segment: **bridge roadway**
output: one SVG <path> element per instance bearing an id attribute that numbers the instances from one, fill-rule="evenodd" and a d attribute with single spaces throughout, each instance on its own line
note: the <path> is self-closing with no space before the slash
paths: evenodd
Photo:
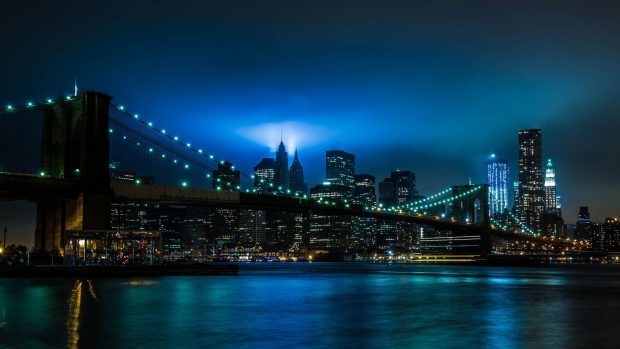
<path id="1" fill-rule="evenodd" d="M 333 215 L 344 215 L 374 218 L 384 220 L 408 222 L 435 227 L 440 229 L 457 230 L 464 233 L 469 232 L 481 233 L 488 229 L 483 225 L 460 222 L 433 217 L 390 213 L 364 210 L 360 208 L 348 208 L 323 204 L 319 204 L 313 200 L 290 197 L 229 191 L 219 191 L 201 188 L 185 188 L 174 186 L 152 185 L 137 185 L 129 183 L 111 183 L 111 193 L 113 200 L 123 200 L 148 203 L 155 203 L 188 206 L 199 206 L 222 207 L 280 211 L 287 212 L 311 212 L 316 214 Z M 78 180 L 60 179 L 34 175 L 0 172 L 0 201 L 25 200 L 37 201 L 44 200 L 68 200 L 78 198 L 82 183 Z M 562 240 L 552 241 L 534 237 L 524 234 L 505 231 L 498 229 L 491 229 L 493 235 L 508 238 L 519 238 L 550 243 L 568 244 Z"/>

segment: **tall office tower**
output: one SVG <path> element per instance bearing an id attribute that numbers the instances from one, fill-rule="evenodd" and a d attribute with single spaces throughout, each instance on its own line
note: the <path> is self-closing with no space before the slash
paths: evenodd
<path id="1" fill-rule="evenodd" d="M 579 210 L 578 219 L 576 224 L 575 233 L 577 239 L 581 240 L 592 241 L 592 223 L 590 217 L 589 210 L 587 206 L 582 206 Z"/>
<path id="2" fill-rule="evenodd" d="M 524 130 L 519 130 L 518 138 L 519 142 L 519 199 L 518 212 L 520 220 L 527 225 L 535 229 L 541 229 L 541 216 L 544 211 L 544 193 L 542 163 L 542 131 L 539 129 L 528 129 Z"/>
<path id="3" fill-rule="evenodd" d="M 398 205 L 407 203 L 412 202 L 417 195 L 416 187 L 415 182 L 415 174 L 410 171 L 392 171 L 391 174 L 392 181 L 394 184 L 394 197 Z"/>
<path id="4" fill-rule="evenodd" d="M 355 188 L 353 200 L 356 204 L 372 207 L 376 205 L 376 200 L 375 177 L 367 174 L 359 174 L 355 176 Z"/>
<path id="5" fill-rule="evenodd" d="M 276 153 L 275 168 L 275 176 L 274 183 L 275 189 L 282 192 L 286 192 L 289 188 L 289 175 L 288 158 L 288 154 L 282 141 L 281 141 L 279 145 L 278 150 Z"/>
<path id="6" fill-rule="evenodd" d="M 255 189 L 263 192 L 268 191 L 274 191 L 275 169 L 276 163 L 273 158 L 263 158 L 254 168 L 254 185 Z"/>
<path id="7" fill-rule="evenodd" d="M 351 243 L 351 231 L 352 221 L 350 216 L 337 215 L 335 216 L 320 214 L 314 214 L 310 217 L 309 236 L 309 242 L 312 247 L 321 248 L 349 247 Z M 331 184 L 327 182 L 311 188 L 310 193 L 311 198 L 316 199 L 320 199 L 331 202 L 343 202 L 351 197 L 351 189 L 347 186 L 336 184 Z"/>
<path id="8" fill-rule="evenodd" d="M 355 179 L 354 175 L 355 171 L 355 160 L 354 155 L 340 150 L 326 151 L 326 181 L 332 184 L 339 184 L 350 188 L 351 193 L 353 193 L 355 186 Z"/>
<path id="9" fill-rule="evenodd" d="M 389 177 L 383 180 L 383 181 L 379 183 L 379 203 L 385 207 L 389 206 L 393 206 L 396 204 L 395 189 L 395 185 L 393 179 Z"/>
<path id="10" fill-rule="evenodd" d="M 519 196 L 519 189 L 520 185 L 518 181 L 514 181 L 513 184 L 513 205 L 512 210 L 514 214 L 518 215 Z"/>
<path id="11" fill-rule="evenodd" d="M 238 190 L 240 183 L 240 171 L 236 170 L 234 166 L 231 162 L 227 161 L 223 161 L 219 163 L 217 170 L 214 170 L 212 176 L 212 185 L 213 189 L 222 190 Z"/>
<path id="12" fill-rule="evenodd" d="M 500 159 L 496 159 L 495 153 L 487 163 L 487 183 L 489 186 L 488 194 L 489 212 L 490 216 L 493 217 L 503 213 L 506 208 L 508 208 L 508 189 L 509 169 L 507 160 Z"/>
<path id="13" fill-rule="evenodd" d="M 352 225 L 351 244 L 355 247 L 366 248 L 374 245 L 375 241 L 376 221 L 374 218 L 366 217 L 352 217 Z M 376 194 L 375 177 L 367 174 L 357 174 L 355 177 L 356 184 L 353 198 L 353 202 L 364 207 L 372 208 L 376 206 Z"/>
<path id="14" fill-rule="evenodd" d="M 291 165 L 289 175 L 289 187 L 292 194 L 305 195 L 308 190 L 307 185 L 304 180 L 304 176 L 303 169 L 298 158 L 298 153 L 296 149 L 294 159 Z"/>
<path id="15" fill-rule="evenodd" d="M 558 208 L 556 184 L 556 180 L 555 171 L 551 159 L 548 159 L 546 166 L 545 175 L 544 189 L 545 193 L 545 212 L 549 213 L 558 214 Z"/>
<path id="16" fill-rule="evenodd" d="M 617 218 L 606 218 L 605 222 L 603 225 L 603 247 L 604 251 L 609 252 L 620 252 L 620 223 Z"/>

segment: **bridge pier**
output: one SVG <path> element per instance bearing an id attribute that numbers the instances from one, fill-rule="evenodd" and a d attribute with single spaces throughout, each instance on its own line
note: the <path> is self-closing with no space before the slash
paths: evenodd
<path id="1" fill-rule="evenodd" d="M 108 230 L 111 196 L 109 173 L 109 105 L 112 97 L 102 93 L 87 91 L 62 102 L 43 106 L 43 130 L 41 150 L 41 174 L 46 177 L 77 180 L 80 184 L 80 195 L 73 199 L 39 201 L 37 205 L 37 223 L 35 233 L 35 250 L 42 251 L 63 250 L 65 230 Z"/>

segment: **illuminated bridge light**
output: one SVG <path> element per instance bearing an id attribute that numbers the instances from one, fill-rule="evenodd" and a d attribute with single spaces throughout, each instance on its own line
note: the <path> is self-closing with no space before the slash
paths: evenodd
<path id="1" fill-rule="evenodd" d="M 139 115 L 138 114 L 134 114 L 134 118 L 137 119 L 139 119 Z M 123 110 L 122 108 L 121 110 Z"/>
<path id="2" fill-rule="evenodd" d="M 109 133 L 113 133 L 113 129 L 109 129 Z"/>
<path id="3" fill-rule="evenodd" d="M 186 145 L 187 147 L 191 147 L 191 143 L 187 143 Z"/>
<path id="4" fill-rule="evenodd" d="M 161 154 L 162 159 L 163 158 L 166 158 L 166 155 L 165 154 Z"/>
<path id="5" fill-rule="evenodd" d="M 189 164 L 185 164 L 184 167 L 185 169 L 189 169 Z"/>
<path id="6" fill-rule="evenodd" d="M 202 149 L 198 149 L 198 151 L 201 155 L 203 152 L 203 150 Z"/>
<path id="7" fill-rule="evenodd" d="M 153 152 L 154 151 L 153 148 L 149 148 L 148 150 L 149 152 Z"/>
<path id="8" fill-rule="evenodd" d="M 53 100 L 48 98 L 48 99 L 45 101 L 49 104 L 53 103 Z"/>
<path id="9" fill-rule="evenodd" d="M 7 105 L 6 109 L 9 111 L 11 111 L 15 108 L 11 105 Z"/>
<path id="10" fill-rule="evenodd" d="M 179 141 L 179 137 L 178 136 L 174 136 L 173 138 L 175 141 Z"/>
<path id="11" fill-rule="evenodd" d="M 33 102 L 29 101 L 28 103 L 27 101 L 27 107 L 33 107 L 34 106 Z"/>
<path id="12" fill-rule="evenodd" d="M 176 164 L 178 161 L 177 159 L 174 159 L 173 162 L 174 163 Z"/>
<path id="13" fill-rule="evenodd" d="M 68 95 L 68 96 L 65 97 L 66 100 L 71 100 L 72 98 L 72 97 Z"/>
<path id="14" fill-rule="evenodd" d="M 152 122 L 148 122 L 147 126 L 148 125 L 150 127 L 154 126 L 153 125 L 153 123 Z"/>
<path id="15" fill-rule="evenodd" d="M 164 129 L 162 129 L 161 132 L 162 134 L 166 134 L 166 130 Z"/>
<path id="16" fill-rule="evenodd" d="M 125 109 L 126 108 L 122 105 L 121 104 L 118 108 L 119 110 L 124 111 Z"/>
<path id="17" fill-rule="evenodd" d="M 210 160 L 211 159 L 214 159 L 214 155 L 209 155 Z"/>
<path id="18" fill-rule="evenodd" d="M 206 174 L 206 177 L 209 178 L 212 176 L 210 174 Z"/>
<path id="19" fill-rule="evenodd" d="M 188 182 L 186 181 L 182 181 L 181 184 L 182 187 L 187 187 L 188 186 Z"/>
<path id="20" fill-rule="evenodd" d="M 123 136 L 123 140 L 126 140 L 127 138 L 127 136 Z"/>

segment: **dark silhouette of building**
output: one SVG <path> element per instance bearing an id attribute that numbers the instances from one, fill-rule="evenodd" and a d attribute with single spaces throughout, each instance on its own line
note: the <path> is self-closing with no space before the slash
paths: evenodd
<path id="1" fill-rule="evenodd" d="M 379 201 L 380 205 L 385 206 L 392 206 L 396 205 L 395 188 L 395 184 L 392 178 L 388 177 L 383 180 L 383 181 L 379 183 Z"/>
<path id="2" fill-rule="evenodd" d="M 262 192 L 274 191 L 275 174 L 276 162 L 273 158 L 263 158 L 254 168 L 254 188 Z"/>
<path id="3" fill-rule="evenodd" d="M 218 169 L 213 171 L 212 178 L 212 185 L 213 189 L 220 190 L 238 190 L 240 183 L 240 171 L 236 170 L 234 166 L 231 162 L 227 161 L 223 161 L 218 164 Z"/>
<path id="4" fill-rule="evenodd" d="M 541 229 L 541 216 L 544 210 L 544 187 L 542 165 L 542 131 L 539 129 L 521 129 L 518 134 L 519 144 L 519 203 L 517 211 L 520 220 L 528 226 L 537 229 Z"/>
<path id="5" fill-rule="evenodd" d="M 289 187 L 291 194 L 306 195 L 308 191 L 307 185 L 304 180 L 304 176 L 303 169 L 298 158 L 298 153 L 296 149 L 295 152 L 294 159 L 291 165 L 289 175 Z"/>
<path id="6" fill-rule="evenodd" d="M 278 150 L 276 154 L 275 164 L 274 179 L 274 185 L 277 190 L 281 192 L 286 192 L 289 188 L 289 175 L 288 158 L 288 154 L 282 141 L 281 141 L 279 145 Z"/>
<path id="7" fill-rule="evenodd" d="M 405 204 L 413 201 L 417 194 L 416 186 L 415 181 L 415 174 L 411 171 L 401 171 L 397 170 L 391 172 L 391 177 L 394 184 L 394 197 L 397 205 Z"/>
<path id="8" fill-rule="evenodd" d="M 580 207 L 577 221 L 575 231 L 575 238 L 580 239 L 578 240 L 592 241 L 592 223 L 590 219 L 590 215 L 589 210 L 587 206 Z"/>
<path id="9" fill-rule="evenodd" d="M 349 188 L 351 193 L 353 193 L 355 186 L 355 159 L 354 155 L 340 150 L 332 150 L 326 152 L 326 181 L 332 184 L 343 185 Z"/>

